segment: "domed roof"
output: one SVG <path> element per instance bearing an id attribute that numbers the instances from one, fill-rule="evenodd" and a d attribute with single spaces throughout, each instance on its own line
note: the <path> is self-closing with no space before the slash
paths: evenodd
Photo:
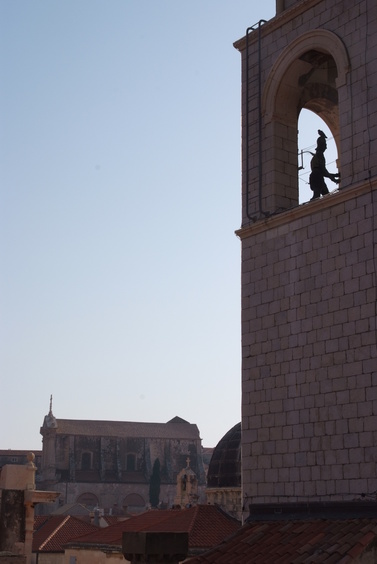
<path id="1" fill-rule="evenodd" d="M 233 428 L 229 430 L 219 442 L 214 451 L 209 465 L 207 479 L 207 488 L 241 487 L 241 423 L 237 423 Z"/>

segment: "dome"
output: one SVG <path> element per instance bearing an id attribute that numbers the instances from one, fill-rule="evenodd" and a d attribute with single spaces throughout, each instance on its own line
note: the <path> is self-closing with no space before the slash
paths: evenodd
<path id="1" fill-rule="evenodd" d="M 241 423 L 238 423 L 224 435 L 215 448 L 209 465 L 207 477 L 207 488 L 232 488 L 241 486 Z"/>

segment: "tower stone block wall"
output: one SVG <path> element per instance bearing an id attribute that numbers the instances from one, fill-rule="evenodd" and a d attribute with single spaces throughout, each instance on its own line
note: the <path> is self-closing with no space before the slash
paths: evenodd
<path id="1" fill-rule="evenodd" d="M 374 63 L 377 49 L 377 4 L 371 1 L 306 0 L 293 2 L 274 19 L 257 27 L 235 44 L 242 54 L 242 129 L 243 205 L 242 226 L 237 233 L 242 243 L 242 490 L 245 503 L 268 503 L 311 500 L 323 501 L 360 499 L 377 490 L 377 406 L 376 293 L 377 145 L 377 69 Z M 332 132 L 338 146 L 341 181 L 339 190 L 323 198 L 298 206 L 297 195 L 297 119 L 302 108 L 310 109 L 322 117 Z M 260 105 L 257 92 L 260 77 Z M 258 48 L 262 56 L 258 66 Z"/>
<path id="2" fill-rule="evenodd" d="M 304 206 L 300 213 L 286 213 L 254 226 L 243 234 L 242 348 L 243 352 L 243 409 L 242 458 L 244 494 L 259 502 L 300 499 L 309 496 L 324 499 L 374 492 L 377 485 L 377 388 L 375 247 L 376 185 L 342 192 L 330 198 Z"/>

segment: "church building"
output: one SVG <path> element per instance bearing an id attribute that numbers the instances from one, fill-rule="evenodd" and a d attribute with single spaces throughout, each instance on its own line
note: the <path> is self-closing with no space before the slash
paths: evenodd
<path id="1" fill-rule="evenodd" d="M 149 504 L 149 485 L 154 463 L 158 459 L 160 463 L 160 503 L 169 506 L 174 505 L 177 489 L 177 476 L 187 465 L 188 457 L 197 482 L 197 499 L 204 502 L 205 474 L 203 465 L 201 440 L 197 426 L 177 417 L 165 423 L 153 423 L 58 419 L 53 415 L 50 401 L 50 411 L 45 417 L 40 431 L 43 439 L 40 488 L 60 492 L 59 504 L 64 504 L 76 502 L 81 503 L 91 508 L 97 507 L 115 513 L 127 512 L 134 513 L 144 510 Z"/>

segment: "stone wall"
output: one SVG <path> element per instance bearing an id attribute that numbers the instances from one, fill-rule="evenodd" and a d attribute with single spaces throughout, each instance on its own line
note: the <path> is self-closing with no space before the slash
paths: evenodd
<path id="1" fill-rule="evenodd" d="M 64 557 L 64 553 L 38 553 L 37 557 L 39 557 L 35 564 L 64 564 L 65 560 Z"/>
<path id="2" fill-rule="evenodd" d="M 216 505 L 233 517 L 241 521 L 242 519 L 242 509 L 241 488 L 234 488 L 231 487 L 227 488 L 207 488 L 206 493 L 207 503 L 212 505 Z"/>
<path id="3" fill-rule="evenodd" d="M 0 532 L 0 550 L 5 551 L 14 551 L 17 546 L 21 547 L 23 542 L 25 541 L 25 521 L 24 498 L 24 491 L 12 489 L 13 490 L 8 490 L 2 489 L 1 491 L 1 497 Z"/>
<path id="4" fill-rule="evenodd" d="M 352 496 L 375 491 L 377 484 L 377 368 L 376 337 L 375 220 L 377 195 L 375 186 L 366 185 L 360 192 L 351 189 L 303 207 L 299 212 L 288 212 L 268 221 L 262 226 L 257 224 L 243 240 L 243 347 L 243 494 L 261 502 L 286 498 L 290 500 L 305 497 Z"/>
<path id="5" fill-rule="evenodd" d="M 79 497 L 84 494 L 93 494 L 97 497 L 99 505 L 107 514 L 116 504 L 121 510 L 124 506 L 125 500 L 128 495 L 136 493 L 144 499 L 145 505 L 139 509 L 144 510 L 149 504 L 149 484 L 118 484 L 114 483 L 106 484 L 70 482 L 71 483 L 59 483 L 54 486 L 54 491 L 60 492 L 62 501 L 59 503 L 71 503 L 76 502 Z M 174 500 L 177 492 L 176 484 L 161 484 L 160 493 L 160 502 L 164 502 L 170 507 L 174 504 Z M 38 506 L 38 514 L 44 514 L 52 511 L 58 508 L 58 502 L 52 507 L 49 505 Z M 201 485 L 198 489 L 199 495 L 199 503 L 205 503 L 205 487 Z M 128 511 L 133 511 L 137 508 L 128 507 Z"/>
<path id="6" fill-rule="evenodd" d="M 77 564 L 119 564 L 119 562 L 126 564 L 130 562 L 124 558 L 121 551 L 117 552 L 102 552 L 99 550 L 81 549 L 67 548 L 65 551 L 63 564 L 73 564 L 71 559 L 76 558 Z"/>
<path id="7" fill-rule="evenodd" d="M 5 552 L 0 552 L 0 564 L 26 564 L 26 556 L 21 555 L 17 555 Z"/>

